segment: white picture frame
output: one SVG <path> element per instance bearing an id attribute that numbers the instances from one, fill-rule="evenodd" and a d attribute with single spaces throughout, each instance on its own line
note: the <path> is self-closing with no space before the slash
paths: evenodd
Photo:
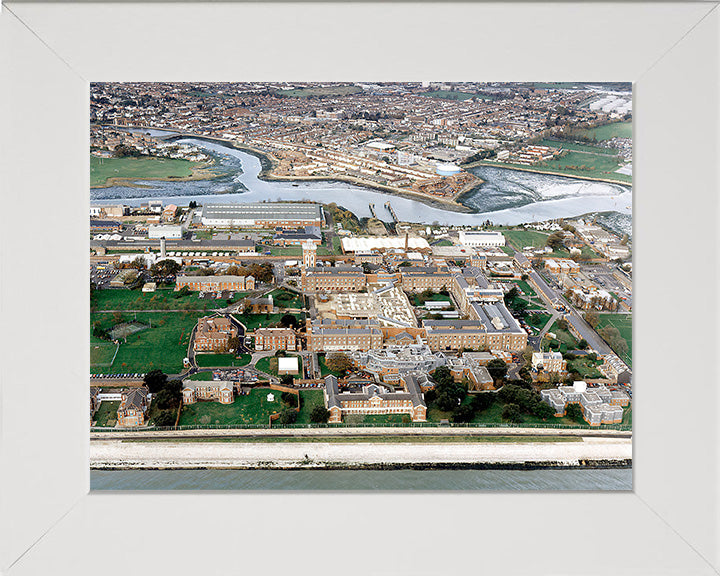
<path id="1" fill-rule="evenodd" d="M 714 2 L 617 3 L 247 3 L 54 3 L 6 2 L 0 15 L 0 172 L 3 206 L 0 218 L 0 386 L 0 573 L 12 576 L 56 574 L 294 574 L 439 575 L 463 571 L 501 574 L 708 575 L 720 572 L 720 473 L 718 467 L 718 302 L 718 124 L 720 12 Z M 157 493 L 89 493 L 88 446 L 88 327 L 89 81 L 93 81 L 246 80 L 493 80 L 634 81 L 634 227 L 634 489 L 632 493 Z"/>

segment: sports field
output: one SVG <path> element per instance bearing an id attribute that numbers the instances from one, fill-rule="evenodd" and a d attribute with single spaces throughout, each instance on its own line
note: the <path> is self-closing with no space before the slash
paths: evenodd
<path id="1" fill-rule="evenodd" d="M 146 329 L 131 335 L 120 341 L 120 347 L 112 366 L 91 365 L 91 373 L 145 373 L 155 369 L 160 369 L 167 373 L 175 374 L 182 370 L 191 332 L 202 312 L 182 312 L 154 313 L 147 312 L 129 313 L 91 313 L 91 323 L 97 322 L 100 328 L 107 330 L 120 323 L 136 321 L 148 325 Z"/>
<path id="2" fill-rule="evenodd" d="M 116 346 L 114 343 L 108 342 L 92 337 L 91 336 L 90 353 L 90 363 L 92 367 L 110 366 L 116 351 Z"/>
<path id="3" fill-rule="evenodd" d="M 186 178 L 192 175 L 193 169 L 198 163 L 180 159 L 160 158 L 150 157 L 100 158 L 90 155 L 90 175 L 91 187 L 103 187 L 109 178 L 122 178 L 138 180 L 149 179 Z"/>
<path id="4" fill-rule="evenodd" d="M 620 358 L 626 362 L 629 367 L 632 367 L 632 314 L 603 314 L 605 313 L 599 315 L 598 330 L 609 325 L 615 326 L 626 341 L 628 345 L 628 353 Z"/>

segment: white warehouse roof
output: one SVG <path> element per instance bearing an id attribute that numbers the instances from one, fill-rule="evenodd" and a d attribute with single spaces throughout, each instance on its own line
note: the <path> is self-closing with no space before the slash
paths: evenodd
<path id="1" fill-rule="evenodd" d="M 363 252 L 375 249 L 404 249 L 405 245 L 405 237 L 353 237 L 342 239 L 342 247 L 344 252 Z M 430 246 L 426 239 L 416 237 L 408 237 L 408 248 L 415 250 L 429 250 Z"/>

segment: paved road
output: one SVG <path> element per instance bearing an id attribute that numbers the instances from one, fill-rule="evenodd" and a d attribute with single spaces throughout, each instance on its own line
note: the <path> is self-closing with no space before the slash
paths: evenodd
<path id="1" fill-rule="evenodd" d="M 611 349 L 605 342 L 564 299 L 561 295 L 558 290 L 552 287 L 541 277 L 537 271 L 533 270 L 530 274 L 530 276 L 538 287 L 541 298 L 552 306 L 553 302 L 560 300 L 570 311 L 564 317 L 573 327 L 588 343 L 591 348 L 601 354 L 607 354 L 612 353 Z"/>

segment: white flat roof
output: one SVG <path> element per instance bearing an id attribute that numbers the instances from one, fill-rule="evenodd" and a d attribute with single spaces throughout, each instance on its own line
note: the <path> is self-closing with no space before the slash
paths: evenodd
<path id="1" fill-rule="evenodd" d="M 278 358 L 278 371 L 291 370 L 298 370 L 299 365 L 298 364 L 298 357 L 294 356 L 289 357 L 282 357 Z"/>

